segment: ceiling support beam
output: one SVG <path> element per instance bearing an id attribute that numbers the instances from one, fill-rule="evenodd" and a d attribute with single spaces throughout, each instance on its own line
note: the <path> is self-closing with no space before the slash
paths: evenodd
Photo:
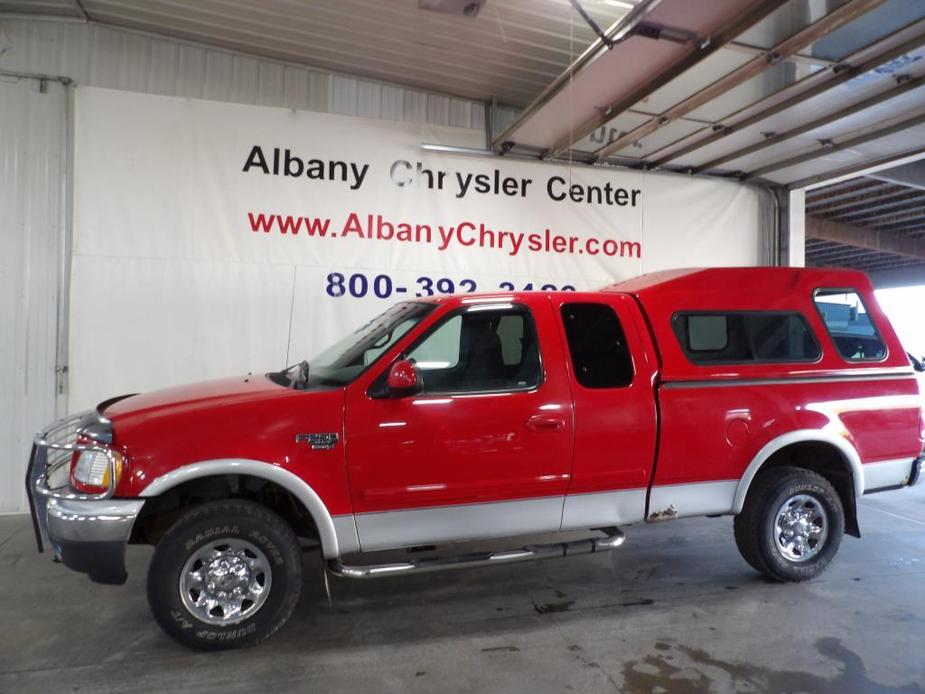
<path id="1" fill-rule="evenodd" d="M 880 172 L 874 176 L 879 180 L 914 188 L 925 191 L 925 165 L 920 161 L 900 167 Z"/>
<path id="2" fill-rule="evenodd" d="M 820 147 L 809 152 L 783 159 L 745 173 L 739 177 L 743 180 L 748 180 L 795 165 L 816 159 L 828 153 L 839 151 L 867 143 L 908 129 L 925 123 L 925 114 L 918 114 L 887 127 L 879 129 L 854 137 L 837 142 L 829 141 L 824 141 Z"/>
<path id="3" fill-rule="evenodd" d="M 918 146 L 901 152 L 870 160 L 831 171 L 811 176 L 788 183 L 787 188 L 792 189 L 803 188 L 856 175 L 870 176 L 877 170 L 891 167 L 891 165 L 899 166 L 925 157 L 925 146 Z"/>
<path id="4" fill-rule="evenodd" d="M 845 195 L 828 198 L 815 198 L 806 205 L 815 214 L 827 216 L 834 214 L 842 215 L 851 214 L 851 210 L 858 208 L 862 210 L 868 210 L 879 209 L 889 202 L 912 199 L 919 194 L 900 187 L 891 185 L 880 189 L 873 189 L 871 193 L 864 189 L 852 196 Z"/>
<path id="5" fill-rule="evenodd" d="M 91 19 L 86 10 L 83 4 L 82 0 L 72 0 L 72 4 L 82 20 L 85 22 L 90 22 Z"/>
<path id="6" fill-rule="evenodd" d="M 913 269 L 917 275 L 917 281 L 910 282 L 910 285 L 915 286 L 921 285 L 922 271 L 925 266 L 913 260 L 896 263 L 886 263 L 872 264 L 864 267 L 863 271 L 870 276 L 876 288 L 880 288 L 878 281 L 872 274 L 895 270 L 900 271 L 904 269 Z"/>
<path id="7" fill-rule="evenodd" d="M 925 82 L 925 75 L 918 77 L 904 80 L 892 88 L 863 100 L 843 109 L 811 121 L 803 125 L 782 133 L 772 135 L 759 142 L 731 153 L 706 162 L 692 169 L 691 173 L 697 174 L 710 169 L 714 169 L 726 163 L 769 147 L 794 138 L 894 98 L 911 90 L 921 87 Z"/>
<path id="8" fill-rule="evenodd" d="M 602 51 L 606 52 L 609 48 L 630 37 L 638 25 L 660 4 L 661 0 L 641 0 L 631 11 L 606 30 L 606 43 L 599 38 L 595 41 L 573 61 L 571 65 L 543 90 L 494 140 L 493 148 L 503 148 L 503 144 L 509 140 L 511 135 L 545 105 L 578 74 L 592 63 Z"/>
<path id="9" fill-rule="evenodd" d="M 694 50 L 679 61 L 667 67 L 658 75 L 651 80 L 605 108 L 595 118 L 576 127 L 573 133 L 565 140 L 556 144 L 552 149 L 553 156 L 560 156 L 572 148 L 575 143 L 579 142 L 601 127 L 692 67 L 711 55 L 789 0 L 764 0 L 714 36 L 702 41 Z"/>
<path id="10" fill-rule="evenodd" d="M 769 49 L 766 54 L 753 59 L 660 114 L 594 152 L 600 157 L 606 157 L 625 148 L 765 71 L 784 58 L 795 54 L 809 45 L 882 4 L 886 0 L 851 0 L 843 5 Z M 619 114 L 614 112 L 611 117 Z"/>
<path id="11" fill-rule="evenodd" d="M 908 266 L 923 267 L 923 260 L 890 254 L 859 250 L 855 249 L 847 254 L 837 257 L 826 257 L 813 255 L 807 259 L 812 266 L 839 266 L 869 272 L 874 270 L 889 269 Z M 922 284 L 921 275 L 917 284 Z"/>
<path id="12" fill-rule="evenodd" d="M 839 257 L 812 257 L 811 262 L 817 266 L 826 266 L 839 265 L 865 271 L 872 269 L 889 268 L 903 266 L 909 264 L 920 264 L 923 260 L 890 254 L 855 250 L 853 255 L 847 255 Z"/>
<path id="13" fill-rule="evenodd" d="M 877 68 L 925 45 L 925 19 L 912 25 L 920 31 L 911 38 L 895 46 L 896 34 L 907 32 L 908 26 L 861 49 L 837 66 L 822 70 L 806 78 L 806 82 L 819 81 L 809 88 L 798 90 L 802 82 L 798 82 L 739 110 L 721 120 L 732 120 L 739 114 L 746 113 L 775 98 L 780 94 L 797 89 L 796 93 L 729 125 L 720 122 L 713 126 L 713 133 L 677 149 L 672 149 L 687 137 L 669 144 L 652 154 L 652 158 L 646 162 L 649 167 L 656 168 L 696 151 L 830 90 L 848 81 Z M 659 157 L 659 152 L 669 152 Z M 869 56 L 872 51 L 876 51 L 875 55 Z M 877 49 L 888 46 L 882 50 Z"/>
<path id="14" fill-rule="evenodd" d="M 807 245 L 807 255 L 812 257 L 812 261 L 825 263 L 840 262 L 871 262 L 872 260 L 887 261 L 895 263 L 901 261 L 894 254 L 866 249 L 838 243 L 824 242 L 828 244 L 824 247 L 811 247 Z M 906 255 L 900 258 L 906 259 Z"/>
<path id="15" fill-rule="evenodd" d="M 570 0 L 571 5 L 579 14 L 593 31 L 598 38 L 609 50 L 613 48 L 615 44 L 613 40 L 603 31 L 597 23 L 584 9 L 579 0 Z"/>
<path id="16" fill-rule="evenodd" d="M 925 214 L 925 196 L 918 194 L 911 197 L 907 195 L 904 200 L 872 206 L 863 206 L 852 212 L 842 212 L 834 216 L 843 222 L 854 224 L 891 224 L 897 219 L 907 219 L 912 216 Z"/>
<path id="17" fill-rule="evenodd" d="M 859 195 L 878 194 L 891 185 L 881 181 L 868 178 L 860 178 L 844 181 L 822 188 L 815 189 L 807 192 L 807 206 L 815 206 L 830 203 L 848 198 L 853 198 Z"/>
<path id="18" fill-rule="evenodd" d="M 847 245 L 879 252 L 916 258 L 925 261 L 925 239 L 912 238 L 890 232 L 880 231 L 829 221 L 807 216 L 806 221 L 806 237 Z"/>
<path id="19" fill-rule="evenodd" d="M 834 244 L 822 249 L 817 248 L 813 249 L 807 247 L 807 258 L 818 264 L 829 264 L 833 263 L 866 260 L 873 258 L 881 258 L 884 254 L 877 252 L 846 245 L 838 244 Z M 896 258 L 891 254 L 886 254 L 890 259 L 895 262 Z"/>
<path id="20" fill-rule="evenodd" d="M 789 56 L 782 57 L 781 60 L 790 63 L 811 65 L 817 67 L 821 65 L 829 67 L 835 65 L 837 61 L 834 61 L 819 57 L 815 57 L 801 53 L 795 53 Z M 731 41 L 725 46 L 728 50 L 754 56 L 767 56 L 768 49 L 739 41 Z"/>
<path id="21" fill-rule="evenodd" d="M 879 229 L 894 232 L 905 232 L 916 233 L 925 230 L 925 215 L 920 215 L 902 220 L 890 222 L 879 221 L 874 225 Z"/>

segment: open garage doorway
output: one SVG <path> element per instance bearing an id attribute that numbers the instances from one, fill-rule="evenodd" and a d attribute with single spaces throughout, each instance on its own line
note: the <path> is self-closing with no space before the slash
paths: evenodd
<path id="1" fill-rule="evenodd" d="M 805 191 L 805 260 L 807 266 L 857 269 L 868 273 L 877 288 L 878 299 L 889 316 L 914 364 L 920 365 L 925 351 L 925 201 L 925 159 L 917 159 L 896 166 L 869 171 L 847 179 L 822 185 Z"/>

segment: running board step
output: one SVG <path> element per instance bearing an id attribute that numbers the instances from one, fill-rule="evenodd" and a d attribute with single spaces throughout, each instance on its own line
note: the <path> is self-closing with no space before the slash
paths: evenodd
<path id="1" fill-rule="evenodd" d="M 525 546 L 521 549 L 493 552 L 472 553 L 443 558 L 434 557 L 395 563 L 372 565 L 347 565 L 337 558 L 328 562 L 328 570 L 335 575 L 348 578 L 367 579 L 394 575 L 430 572 L 443 570 L 505 564 L 535 560 L 611 551 L 621 546 L 626 538 L 618 527 L 601 529 L 608 534 L 602 538 L 592 538 L 567 542 Z"/>

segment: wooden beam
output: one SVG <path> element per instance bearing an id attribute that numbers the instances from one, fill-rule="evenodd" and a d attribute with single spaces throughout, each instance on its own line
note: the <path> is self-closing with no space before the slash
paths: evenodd
<path id="1" fill-rule="evenodd" d="M 892 232 L 875 230 L 841 223 L 828 221 L 809 216 L 807 216 L 805 230 L 806 238 L 813 238 L 875 251 L 915 258 L 925 261 L 925 238 L 915 238 Z"/>

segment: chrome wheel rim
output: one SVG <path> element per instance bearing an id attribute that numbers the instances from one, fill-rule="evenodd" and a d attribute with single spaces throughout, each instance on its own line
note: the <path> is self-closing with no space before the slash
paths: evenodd
<path id="1" fill-rule="evenodd" d="M 781 505 L 776 514 L 773 529 L 775 543 L 781 554 L 790 561 L 801 563 L 810 560 L 820 552 L 826 541 L 828 533 L 828 516 L 820 501 L 814 496 L 807 494 L 798 494 L 789 498 Z"/>
<path id="2" fill-rule="evenodd" d="M 272 577 L 270 565 L 264 553 L 250 542 L 233 538 L 223 538 L 208 543 L 197 549 L 186 562 L 180 574 L 179 589 L 183 604 L 191 614 L 201 621 L 215 625 L 235 624 L 252 616 L 263 606 L 270 591 Z"/>

